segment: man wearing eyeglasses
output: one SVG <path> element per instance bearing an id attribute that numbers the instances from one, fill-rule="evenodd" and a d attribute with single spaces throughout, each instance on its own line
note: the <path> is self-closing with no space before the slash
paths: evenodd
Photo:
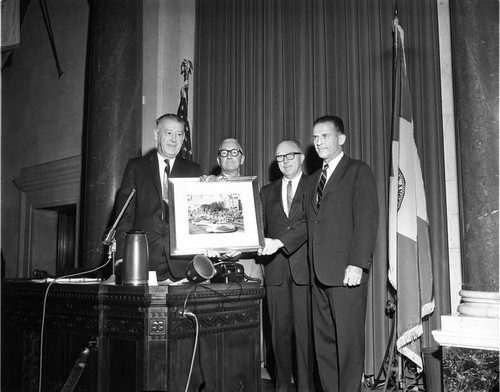
<path id="1" fill-rule="evenodd" d="M 302 204 L 309 177 L 302 172 L 304 157 L 301 145 L 296 140 L 283 140 L 276 145 L 275 157 L 283 177 L 263 187 L 260 192 L 263 208 L 266 247 L 259 253 L 272 254 L 278 249 L 277 253 L 265 258 L 265 283 L 267 290 L 267 299 L 271 328 L 271 338 L 275 359 L 276 381 L 275 391 L 282 392 L 291 391 L 292 361 L 295 352 L 296 373 L 295 379 L 298 392 L 313 391 L 313 361 L 310 296 L 310 276 L 307 255 L 306 234 L 296 228 L 303 218 Z"/>
<path id="2" fill-rule="evenodd" d="M 217 161 L 221 169 L 220 175 L 229 179 L 241 176 L 241 167 L 245 161 L 245 157 L 242 146 L 237 139 L 231 138 L 227 138 L 220 143 L 218 150 Z M 239 251 L 235 250 L 230 250 L 223 255 L 215 249 L 207 249 L 205 253 L 209 258 L 218 258 L 222 260 L 236 261 L 244 267 L 245 273 L 248 277 L 259 279 L 263 284 L 263 269 L 261 265 L 256 263 L 252 256 L 253 255 L 243 254 Z M 227 245 L 230 249 L 230 244 Z"/>
<path id="3" fill-rule="evenodd" d="M 217 161 L 221 169 L 221 175 L 222 175 L 228 178 L 236 177 L 240 177 L 240 170 L 245 160 L 242 148 L 240 144 L 236 139 L 232 138 L 228 138 L 223 141 L 220 145 L 218 151 Z"/>
<path id="4" fill-rule="evenodd" d="M 178 155 L 183 144 L 185 133 L 185 122 L 175 114 L 165 114 L 156 120 L 156 126 L 154 130 L 154 138 L 157 148 L 142 157 L 131 159 L 127 164 L 116 200 L 116 211 L 120 211 L 132 189 L 137 190 L 135 194 L 117 226 L 116 233 L 117 248 L 116 253 L 117 259 L 122 259 L 123 255 L 126 232 L 132 229 L 143 229 L 146 233 L 149 249 L 149 271 L 156 271 L 158 282 L 169 280 L 175 281 L 185 277 L 185 270 L 190 260 L 171 257 L 169 242 L 168 189 L 168 177 L 199 177 L 201 172 L 199 164 L 185 159 Z"/>
<path id="5" fill-rule="evenodd" d="M 325 116 L 317 119 L 313 126 L 313 144 L 318 155 L 323 161 L 323 167 L 310 176 L 304 201 L 308 238 L 309 258 L 314 275 L 312 281 L 312 312 L 315 347 L 319 373 L 324 392 L 360 392 L 364 361 L 365 320 L 368 278 L 378 228 L 378 202 L 376 182 L 369 166 L 364 162 L 350 158 L 342 151 L 346 136 L 342 119 L 336 116 Z"/>

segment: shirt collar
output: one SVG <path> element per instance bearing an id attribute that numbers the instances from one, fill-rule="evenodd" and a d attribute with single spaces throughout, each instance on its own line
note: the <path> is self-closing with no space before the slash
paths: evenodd
<path id="1" fill-rule="evenodd" d="M 343 151 L 341 151 L 340 154 L 331 161 L 328 164 L 328 171 L 331 172 L 334 170 L 344 155 Z M 324 161 L 322 167 L 323 169 L 326 163 Z"/>
<path id="2" fill-rule="evenodd" d="M 287 184 L 290 180 L 295 185 L 297 183 L 298 183 L 303 173 L 301 171 L 297 176 L 292 179 L 291 180 L 283 176 L 282 179 L 285 184 Z"/>
<path id="3" fill-rule="evenodd" d="M 165 159 L 169 159 L 170 168 L 170 172 L 171 171 L 174 164 L 176 158 L 166 158 L 162 156 L 158 151 L 157 154 L 159 165 L 161 170 L 159 171 L 163 171 L 162 167 L 163 168 L 166 166 Z"/>

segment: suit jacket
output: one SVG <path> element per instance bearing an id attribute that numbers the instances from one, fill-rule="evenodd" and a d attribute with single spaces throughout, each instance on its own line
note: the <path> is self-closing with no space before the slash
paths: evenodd
<path id="1" fill-rule="evenodd" d="M 264 221 L 264 229 L 267 237 L 279 239 L 283 242 L 284 247 L 274 255 L 266 259 L 264 263 L 265 269 L 265 281 L 266 285 L 279 285 L 283 283 L 284 270 L 290 266 L 292 278 L 295 283 L 301 285 L 305 285 L 310 283 L 310 277 L 309 266 L 307 262 L 307 257 L 306 234 L 304 230 L 300 230 L 299 223 L 304 221 L 303 208 L 303 199 L 306 189 L 308 176 L 303 174 L 299 182 L 292 204 L 289 216 L 287 217 L 283 207 L 282 194 L 282 179 L 277 180 L 272 183 L 265 186 L 260 190 L 263 209 Z"/>
<path id="2" fill-rule="evenodd" d="M 364 269 L 362 284 L 368 280 L 368 274 L 377 233 L 378 221 L 378 201 L 376 183 L 370 167 L 364 162 L 350 158 L 344 155 L 329 179 L 324 188 L 322 201 L 319 210 L 317 206 L 317 191 L 321 170 L 317 171 L 310 176 L 305 198 L 305 208 L 309 246 L 309 257 L 316 276 L 320 282 L 328 286 L 341 286 L 343 281 L 345 268 L 349 265 L 360 267 Z"/>
<path id="3" fill-rule="evenodd" d="M 149 249 L 149 270 L 167 271 L 165 263 L 168 263 L 168 269 L 173 277 L 177 279 L 184 277 L 184 271 L 187 264 L 186 260 L 170 258 L 168 208 L 162 197 L 162 183 L 160 177 L 157 150 L 154 150 L 144 156 L 129 160 L 126 167 L 116 201 L 117 213 L 121 210 L 132 189 L 137 189 L 135 194 L 117 226 L 116 236 L 117 246 L 116 255 L 117 259 L 123 258 L 124 244 L 126 231 L 133 229 L 146 231 Z M 171 170 L 170 177 L 198 177 L 201 172 L 199 164 L 182 158 L 178 155 Z M 158 279 L 166 277 L 159 274 Z"/>

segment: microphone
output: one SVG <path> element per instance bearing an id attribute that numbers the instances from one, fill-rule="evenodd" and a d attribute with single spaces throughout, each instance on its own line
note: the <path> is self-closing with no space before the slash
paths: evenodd
<path id="1" fill-rule="evenodd" d="M 106 235 L 103 236 L 102 243 L 107 246 L 109 246 L 112 242 L 115 236 L 116 231 L 116 227 L 118 224 L 122 216 L 129 204 L 133 196 L 136 192 L 136 190 L 132 189 L 125 203 L 120 212 L 113 225 Z"/>
<path id="2" fill-rule="evenodd" d="M 128 197 L 115 221 L 113 225 L 106 235 L 103 237 L 102 242 L 105 246 L 109 246 L 108 251 L 109 257 L 108 261 L 110 260 L 112 264 L 112 275 L 102 284 L 109 285 L 113 285 L 116 283 L 115 268 L 115 262 L 116 242 L 115 240 L 116 228 L 121 218 L 129 204 L 136 191 L 135 189 L 132 189 Z"/>

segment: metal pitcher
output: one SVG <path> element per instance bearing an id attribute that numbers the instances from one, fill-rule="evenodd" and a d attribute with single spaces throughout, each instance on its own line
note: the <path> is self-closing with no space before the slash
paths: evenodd
<path id="1" fill-rule="evenodd" d="M 126 232 L 124 248 L 122 283 L 124 285 L 147 285 L 148 281 L 149 250 L 145 231 L 141 230 L 131 230 Z"/>

